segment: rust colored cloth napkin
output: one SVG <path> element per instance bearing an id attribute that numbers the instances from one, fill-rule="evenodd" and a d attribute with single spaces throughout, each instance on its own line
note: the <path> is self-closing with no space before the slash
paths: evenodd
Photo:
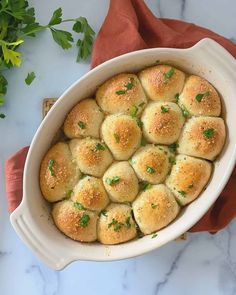
<path id="1" fill-rule="evenodd" d="M 142 0 L 111 0 L 108 14 L 99 32 L 93 48 L 92 61 L 91 67 L 94 67 L 109 59 L 125 53 L 146 48 L 157 47 L 187 48 L 192 46 L 203 38 L 208 37 L 213 39 L 223 46 L 236 58 L 236 45 L 225 38 L 207 29 L 192 24 L 177 20 L 165 19 L 157 19 L 150 11 Z M 236 215 L 236 168 L 229 181 L 221 195 L 207 213 L 194 227 L 190 229 L 191 232 L 206 231 L 213 233 L 225 227 Z M 22 195 L 22 179 L 24 164 L 28 149 L 24 148 L 11 157 L 6 163 L 6 187 L 9 212 L 11 212 L 18 206 L 21 201 Z"/>

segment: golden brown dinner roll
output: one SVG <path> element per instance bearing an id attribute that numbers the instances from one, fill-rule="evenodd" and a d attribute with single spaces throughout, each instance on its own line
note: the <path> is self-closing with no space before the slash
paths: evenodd
<path id="1" fill-rule="evenodd" d="M 97 224 L 98 216 L 96 213 L 86 210 L 81 209 L 76 207 L 76 204 L 69 200 L 64 200 L 53 205 L 52 214 L 55 224 L 64 234 L 72 239 L 83 242 L 91 242 L 97 240 Z"/>
<path id="2" fill-rule="evenodd" d="M 123 162 L 117 162 L 111 165 L 105 173 L 103 177 L 103 182 L 106 189 L 112 201 L 117 202 L 132 202 L 135 198 L 137 196 L 139 187 L 138 183 L 138 179 L 129 163 L 125 161 L 121 161 Z"/>
<path id="3" fill-rule="evenodd" d="M 96 93 L 96 99 L 99 105 L 105 112 L 113 114 L 116 113 L 124 113 L 129 114 L 135 111 L 136 113 L 140 112 L 145 105 L 146 101 L 146 97 L 142 87 L 136 75 L 128 73 L 123 73 L 115 76 L 107 81 L 99 87 Z"/>
<path id="4" fill-rule="evenodd" d="M 132 165 L 136 173 L 141 180 L 146 181 L 153 184 L 157 184 L 163 182 L 170 169 L 171 165 L 175 160 L 174 155 L 169 152 L 168 148 L 161 146 L 157 146 L 149 144 L 137 150 L 137 151 L 133 156 L 130 162 Z"/>
<path id="5" fill-rule="evenodd" d="M 202 190 L 209 180 L 211 173 L 211 163 L 207 161 L 188 156 L 184 155 L 178 155 L 176 158 L 176 165 L 173 166 L 170 176 L 166 179 L 166 184 L 171 190 L 180 204 L 185 205 L 189 203 L 198 197 Z"/>
<path id="6" fill-rule="evenodd" d="M 190 75 L 185 84 L 182 92 L 179 98 L 179 105 L 184 105 L 190 114 L 196 116 L 219 116 L 221 112 L 221 103 L 220 98 L 217 92 L 213 86 L 209 82 L 203 78 L 199 77 L 200 76 Z"/>
<path id="7" fill-rule="evenodd" d="M 184 118 L 182 114 L 181 110 L 177 104 L 170 102 L 153 102 L 148 104 L 142 115 L 143 128 L 143 132 L 144 136 L 149 142 L 163 144 L 171 144 L 175 142 L 178 138 L 180 134 L 182 127 L 184 123 Z"/>
<path id="8" fill-rule="evenodd" d="M 157 101 L 176 101 L 176 96 L 182 91 L 184 84 L 185 78 L 185 74 L 181 71 L 171 66 L 167 65 L 157 65 L 145 69 L 140 72 L 138 76 L 144 89 L 147 96 L 151 99 Z"/>
<path id="9" fill-rule="evenodd" d="M 68 193 L 73 187 L 77 182 L 81 174 L 77 165 L 72 161 L 72 156 L 68 144 L 61 142 L 59 142 L 49 149 L 43 159 L 41 163 L 40 172 L 40 185 L 43 196 L 50 202 L 58 201 L 66 197 Z"/>
<path id="10" fill-rule="evenodd" d="M 226 133 L 225 128 L 224 122 L 222 118 L 208 117 L 196 117 L 190 119 L 185 125 L 180 136 L 179 141 L 179 145 L 178 152 L 180 153 L 212 160 L 220 153 L 223 147 L 225 140 Z"/>
<path id="11" fill-rule="evenodd" d="M 101 243 L 106 244 L 117 244 L 122 243 L 128 241 L 132 239 L 136 236 L 136 226 L 131 214 L 131 209 L 128 205 L 122 204 L 113 204 L 115 203 L 109 205 L 106 209 L 106 211 L 102 213 L 99 219 L 98 224 L 98 239 Z"/>
<path id="12" fill-rule="evenodd" d="M 84 207 L 90 210 L 99 211 L 100 211 L 105 208 L 108 204 L 109 203 L 109 199 L 102 182 L 102 180 L 94 177 L 88 176 L 86 176 L 78 182 L 78 183 L 74 188 L 72 195 L 72 201 L 76 202 L 80 204 Z"/>
<path id="13" fill-rule="evenodd" d="M 116 114 L 107 116 L 103 123 L 101 127 L 101 135 L 103 139 L 111 151 L 113 155 L 116 160 L 127 160 L 135 151 L 140 145 L 141 139 L 141 131 L 135 119 L 130 116 L 123 114 Z"/>
<path id="14" fill-rule="evenodd" d="M 179 211 L 179 207 L 173 195 L 169 189 L 163 184 L 158 184 L 160 185 L 155 185 L 145 191 L 140 193 L 140 194 L 134 202 L 132 206 L 135 219 L 141 231 L 145 234 L 149 234 L 161 229 L 166 226 L 175 219 Z"/>
<path id="15" fill-rule="evenodd" d="M 67 116 L 64 123 L 63 129 L 66 136 L 70 138 L 78 138 L 90 136 L 98 138 L 99 134 L 100 127 L 104 117 L 103 113 L 96 103 L 94 99 L 89 98 L 81 100 L 78 104 L 74 106 Z"/>
<path id="16" fill-rule="evenodd" d="M 87 137 L 83 139 L 75 139 L 71 140 L 69 144 L 73 157 L 76 161 L 82 173 L 87 174 L 98 177 L 101 177 L 107 168 L 113 161 L 112 156 L 110 152 L 104 144 L 100 141 L 96 139 Z"/>

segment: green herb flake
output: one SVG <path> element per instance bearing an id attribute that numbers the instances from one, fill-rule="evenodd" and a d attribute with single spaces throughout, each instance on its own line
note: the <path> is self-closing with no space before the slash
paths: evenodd
<path id="1" fill-rule="evenodd" d="M 74 207 L 80 210 L 86 210 L 86 209 L 82 204 L 78 202 L 74 202 Z"/>
<path id="2" fill-rule="evenodd" d="M 161 108 L 161 113 L 168 113 L 169 112 L 169 108 L 162 105 Z"/>
<path id="3" fill-rule="evenodd" d="M 119 183 L 120 179 L 120 178 L 121 177 L 115 176 L 111 178 L 106 178 L 105 182 L 109 185 L 111 186 L 117 183 Z"/>
<path id="4" fill-rule="evenodd" d="M 71 197 L 73 194 L 73 190 L 69 190 L 66 194 L 67 199 L 68 198 L 72 198 Z"/>
<path id="5" fill-rule="evenodd" d="M 157 204 L 153 204 L 152 202 L 151 206 L 153 210 L 154 209 L 157 208 Z"/>
<path id="6" fill-rule="evenodd" d="M 152 174 L 156 172 L 156 170 L 152 167 L 148 166 L 147 165 L 146 170 L 149 174 Z"/>
<path id="7" fill-rule="evenodd" d="M 28 73 L 27 77 L 25 79 L 25 83 L 28 85 L 30 85 L 36 77 L 34 72 L 30 72 L 32 73 Z"/>
<path id="8" fill-rule="evenodd" d="M 81 129 L 85 129 L 86 128 L 86 124 L 84 122 L 80 121 L 79 120 L 78 125 Z"/>
<path id="9" fill-rule="evenodd" d="M 214 136 L 214 129 L 212 128 L 207 128 L 207 129 L 203 131 L 204 136 L 209 139 L 210 138 Z"/>
<path id="10" fill-rule="evenodd" d="M 136 164 L 135 163 L 135 161 L 133 159 L 129 159 L 128 161 L 130 165 Z"/>
<path id="11" fill-rule="evenodd" d="M 174 144 L 170 144 L 168 147 L 171 152 L 175 153 L 176 152 L 178 147 L 179 147 L 179 144 L 177 143 L 172 143 Z"/>
<path id="12" fill-rule="evenodd" d="M 124 224 L 126 228 L 130 228 L 131 226 L 130 219 L 132 218 L 130 217 L 131 216 L 127 217 Z"/>
<path id="13" fill-rule="evenodd" d="M 138 112 L 138 107 L 135 105 L 133 105 L 130 110 L 130 114 L 132 117 L 136 117 L 136 116 Z"/>
<path id="14" fill-rule="evenodd" d="M 210 94 L 210 92 L 208 91 L 204 93 L 200 93 L 196 95 L 195 99 L 199 102 L 201 102 L 201 101 L 205 96 L 209 96 Z"/>
<path id="15" fill-rule="evenodd" d="M 128 83 L 124 85 L 127 90 L 131 90 L 133 88 L 134 84 L 134 79 L 135 78 L 131 77 L 129 82 Z"/>
<path id="16" fill-rule="evenodd" d="M 145 191 L 152 188 L 152 184 L 148 183 L 150 182 L 145 181 L 141 181 L 140 183 L 139 181 L 139 187 L 141 191 Z"/>
<path id="17" fill-rule="evenodd" d="M 154 234 L 153 234 L 151 238 L 152 238 L 152 239 L 157 237 L 159 235 L 156 233 Z"/>
<path id="18" fill-rule="evenodd" d="M 186 192 L 182 190 L 181 190 L 177 192 L 179 193 L 179 194 L 184 197 L 186 196 Z"/>
<path id="19" fill-rule="evenodd" d="M 170 164 L 175 165 L 176 163 L 175 157 L 171 156 L 170 155 L 168 159 Z"/>
<path id="20" fill-rule="evenodd" d="M 136 118 L 137 125 L 141 128 L 142 128 L 143 124 L 143 123 L 140 118 Z"/>
<path id="21" fill-rule="evenodd" d="M 182 115 L 186 118 L 190 117 L 190 114 L 186 107 L 183 105 L 181 105 L 181 107 Z"/>
<path id="22" fill-rule="evenodd" d="M 102 211 L 101 209 L 100 216 L 102 215 L 106 217 L 107 217 L 107 210 L 103 209 Z"/>
<path id="23" fill-rule="evenodd" d="M 115 92 L 117 93 L 115 94 L 120 95 L 125 94 L 127 92 L 124 90 L 119 90 Z"/>
<path id="24" fill-rule="evenodd" d="M 3 119 L 7 116 L 5 114 L 1 113 L 0 116 L 1 119 Z"/>
<path id="25" fill-rule="evenodd" d="M 143 107 L 145 104 L 145 102 L 143 102 L 138 105 L 139 107 Z"/>
<path id="26" fill-rule="evenodd" d="M 193 186 L 195 185 L 191 184 L 187 187 L 190 189 L 194 187 Z"/>
<path id="27" fill-rule="evenodd" d="M 111 223 L 108 224 L 108 228 L 109 228 L 113 227 L 114 231 L 119 232 L 124 224 L 120 222 L 119 222 L 115 219 L 113 218 Z"/>
<path id="28" fill-rule="evenodd" d="M 176 93 L 175 96 L 176 103 L 178 103 L 179 99 L 179 93 Z"/>
<path id="29" fill-rule="evenodd" d="M 116 133 L 114 133 L 114 137 L 117 144 L 118 143 L 120 142 L 120 136 Z"/>
<path id="30" fill-rule="evenodd" d="M 143 136 L 141 139 L 141 144 L 140 142 L 141 146 L 146 146 L 147 142 Z"/>
<path id="31" fill-rule="evenodd" d="M 174 72 L 174 68 L 171 68 L 170 70 L 165 73 L 164 72 L 165 77 L 169 79 L 170 78 L 173 76 Z"/>
<path id="32" fill-rule="evenodd" d="M 52 159 L 51 158 L 48 162 L 48 169 L 50 170 L 51 176 L 55 177 L 55 173 L 53 169 L 53 167 L 55 163 L 56 162 Z"/>
<path id="33" fill-rule="evenodd" d="M 106 149 L 105 146 L 101 145 L 103 144 L 97 143 L 95 148 L 96 150 L 100 150 L 104 151 Z"/>
<path id="34" fill-rule="evenodd" d="M 87 227 L 90 219 L 90 216 L 86 214 L 82 214 L 84 215 L 80 218 L 80 226 L 84 228 Z"/>

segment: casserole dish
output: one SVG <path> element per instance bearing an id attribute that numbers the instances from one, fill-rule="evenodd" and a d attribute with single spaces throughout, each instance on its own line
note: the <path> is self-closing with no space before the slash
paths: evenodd
<path id="1" fill-rule="evenodd" d="M 227 182 L 235 164 L 236 154 L 235 116 L 236 104 L 235 96 L 236 90 L 236 61 L 226 50 L 213 40 L 203 39 L 191 48 L 187 49 L 157 48 L 141 50 L 123 55 L 108 61 L 93 69 L 73 84 L 57 101 L 39 127 L 32 141 L 25 165 L 23 189 L 24 193 L 22 203 L 11 215 L 11 222 L 15 230 L 22 240 L 32 249 L 34 253 L 50 267 L 59 270 L 75 260 L 86 260 L 103 261 L 123 259 L 139 255 L 157 248 L 174 239 L 189 229 L 202 217 L 217 198 Z M 82 244 L 69 239 L 56 228 L 50 216 L 50 210 L 42 196 L 39 185 L 39 168 L 43 156 L 52 143 L 54 136 L 63 123 L 66 115 L 75 104 L 85 97 L 90 97 L 100 84 L 112 76 L 121 72 L 136 72 L 145 67 L 156 64 L 157 59 L 162 63 L 173 65 L 189 73 L 202 76 L 215 86 L 222 98 L 222 115 L 225 120 L 227 128 L 227 134 L 225 146 L 221 154 L 214 163 L 214 171 L 210 183 L 200 197 L 183 210 L 176 220 L 167 227 L 158 232 L 158 237 L 154 239 L 148 236 L 119 245 L 107 246 L 98 243 L 88 244 Z"/>

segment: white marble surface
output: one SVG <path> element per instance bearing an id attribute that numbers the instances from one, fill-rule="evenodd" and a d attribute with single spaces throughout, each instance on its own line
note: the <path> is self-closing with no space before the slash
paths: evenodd
<path id="1" fill-rule="evenodd" d="M 63 51 L 51 40 L 50 32 L 42 34 L 35 39 L 27 40 L 27 46 L 21 48 L 25 58 L 22 68 L 8 72 L 9 87 L 7 103 L 4 110 L 8 117 L 0 122 L 0 234 L 0 295 L 23 295 L 27 294 L 36 295 L 70 294 L 74 293 L 90 295 L 96 294 L 109 295 L 128 294 L 135 295 L 144 294 L 179 295 L 198 294 L 231 295 L 236 294 L 236 220 L 224 230 L 213 236 L 205 233 L 189 235 L 187 242 L 173 242 L 157 250 L 143 256 L 132 259 L 116 262 L 103 263 L 89 262 L 76 262 L 60 272 L 53 271 L 40 262 L 18 238 L 10 225 L 7 210 L 4 183 L 3 166 L 6 158 L 22 146 L 29 144 L 41 120 L 41 108 L 42 98 L 46 96 L 58 96 L 74 81 L 89 70 L 89 62 L 77 64 L 75 60 L 75 50 Z M 147 4 L 157 16 L 182 19 L 207 27 L 236 41 L 236 0 L 158 0 L 146 0 Z M 72 0 L 36 1 L 28 1 L 35 6 L 40 23 L 46 23 L 54 9 L 61 6 L 66 17 L 83 15 L 87 17 L 92 26 L 98 31 L 108 8 L 108 0 L 90 0 L 84 1 Z M 34 70 L 37 77 L 30 87 L 25 85 L 24 79 L 28 72 Z"/>

